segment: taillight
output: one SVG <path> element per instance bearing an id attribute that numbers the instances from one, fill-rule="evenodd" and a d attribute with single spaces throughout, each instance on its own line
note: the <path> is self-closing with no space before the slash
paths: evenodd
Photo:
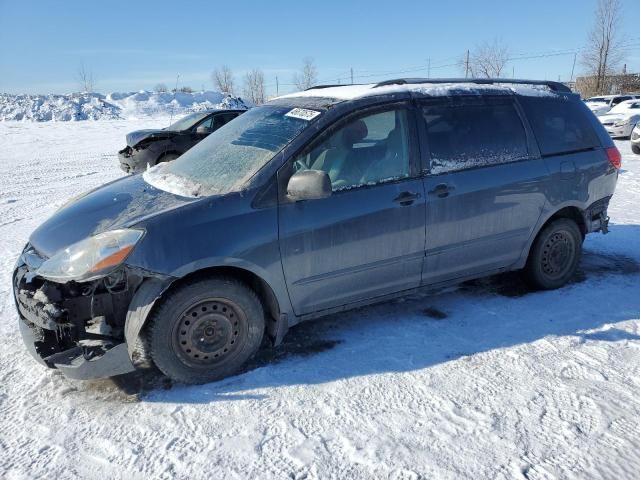
<path id="1" fill-rule="evenodd" d="M 616 169 L 619 170 L 621 167 L 621 163 L 622 157 L 620 152 L 616 146 L 605 149 L 606 151 L 609 163 Z"/>

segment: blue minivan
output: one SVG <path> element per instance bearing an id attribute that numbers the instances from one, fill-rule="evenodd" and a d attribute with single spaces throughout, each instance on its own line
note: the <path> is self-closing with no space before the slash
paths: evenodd
<path id="1" fill-rule="evenodd" d="M 19 323 L 27 348 L 40 363 L 78 379 L 112 376 L 153 365 L 174 380 L 189 383 L 209 382 L 233 374 L 266 342 L 277 345 L 290 327 L 302 321 L 414 292 L 512 270 L 521 270 L 534 289 L 561 288 L 576 271 L 585 234 L 608 230 L 607 206 L 616 186 L 621 157 L 601 124 L 577 96 L 560 83 L 507 80 L 446 80 L 402 79 L 367 85 L 321 86 L 279 98 L 252 109 L 228 123 L 173 162 L 161 164 L 140 175 L 124 177 L 73 200 L 33 232 L 15 268 L 13 279 Z"/>

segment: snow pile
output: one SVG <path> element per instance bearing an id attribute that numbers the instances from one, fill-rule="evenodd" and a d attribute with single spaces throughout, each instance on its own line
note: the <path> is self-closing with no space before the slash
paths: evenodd
<path id="1" fill-rule="evenodd" d="M 153 117 L 179 116 L 188 113 L 211 109 L 220 109 L 231 108 L 244 109 L 248 106 L 239 98 L 212 91 L 188 93 L 181 92 L 171 93 L 161 93 L 145 91 L 111 94 L 105 95 L 94 93 L 78 93 L 62 95 L 55 94 L 39 95 L 22 95 L 0 94 L 0 120 L 63 121 L 125 119 L 135 119 Z"/>
<path id="2" fill-rule="evenodd" d="M 84 92 L 65 95 L 50 94 L 46 95 L 22 95 L 0 94 L 0 120 L 60 121 L 83 120 L 116 119 L 121 117 L 120 108 L 106 101 L 104 95 Z"/>
<path id="3" fill-rule="evenodd" d="M 226 95 L 219 92 L 210 91 L 189 93 L 181 92 L 170 93 L 172 92 L 161 93 L 142 90 L 138 92 L 120 93 L 112 93 L 106 96 L 107 101 L 117 106 L 121 109 L 123 117 L 133 119 L 157 116 L 180 115 L 188 113 L 212 109 L 236 108 L 244 110 L 248 106 L 239 98 Z"/>

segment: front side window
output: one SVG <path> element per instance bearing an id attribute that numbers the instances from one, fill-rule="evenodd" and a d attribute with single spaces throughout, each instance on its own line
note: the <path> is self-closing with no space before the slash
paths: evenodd
<path id="1" fill-rule="evenodd" d="M 364 116 L 352 121 L 325 136 L 317 143 L 296 158 L 293 165 L 296 170 L 323 170 L 330 176 L 333 191 L 337 191 L 395 180 L 409 176 L 410 168 L 408 121 L 406 109 L 395 109 Z"/>
<path id="2" fill-rule="evenodd" d="M 195 129 L 202 127 L 206 128 L 207 130 L 211 130 L 212 128 L 212 123 L 213 117 L 210 117 L 208 118 L 196 125 Z"/>
<path id="3" fill-rule="evenodd" d="M 320 116 L 322 112 L 267 104 L 250 110 L 217 130 L 177 159 L 168 163 L 163 163 L 145 172 L 144 179 L 153 186 L 180 195 L 192 197 L 226 193 L 237 190 L 289 143 Z"/>
<path id="4" fill-rule="evenodd" d="M 505 101 L 497 101 L 493 103 L 446 103 L 423 106 L 422 111 L 426 127 L 430 160 L 430 173 L 438 174 L 478 167 L 494 165 L 516 161 L 528 158 L 527 136 L 519 116 L 513 104 Z"/>

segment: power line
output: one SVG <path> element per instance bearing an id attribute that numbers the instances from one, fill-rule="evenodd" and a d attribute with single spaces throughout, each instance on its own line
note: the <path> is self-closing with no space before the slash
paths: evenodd
<path id="1" fill-rule="evenodd" d="M 470 57 L 470 53 L 468 50 L 461 59 L 454 62 L 444 63 L 459 57 L 450 57 L 440 60 L 440 64 L 435 64 L 430 56 L 425 64 L 411 66 L 395 70 L 378 70 L 358 69 L 358 73 L 352 68 L 343 72 L 336 77 L 319 80 L 317 84 L 335 84 L 340 83 L 345 77 L 350 78 L 352 83 L 359 80 L 425 71 L 430 78 L 431 70 L 437 70 L 454 67 L 461 67 L 465 69 L 466 76 L 468 76 Z M 579 54 L 589 48 L 587 46 L 578 48 L 560 49 L 528 53 L 523 52 L 512 56 L 507 59 L 508 62 L 514 62 L 547 58 L 572 55 L 574 56 L 574 64 L 571 72 L 575 72 L 575 63 Z M 617 47 L 622 50 L 629 51 L 640 50 L 640 37 L 632 37 Z M 295 86 L 295 83 L 285 83 L 279 82 L 276 86 Z M 272 87 L 276 84 L 269 84 L 264 87 Z"/>

